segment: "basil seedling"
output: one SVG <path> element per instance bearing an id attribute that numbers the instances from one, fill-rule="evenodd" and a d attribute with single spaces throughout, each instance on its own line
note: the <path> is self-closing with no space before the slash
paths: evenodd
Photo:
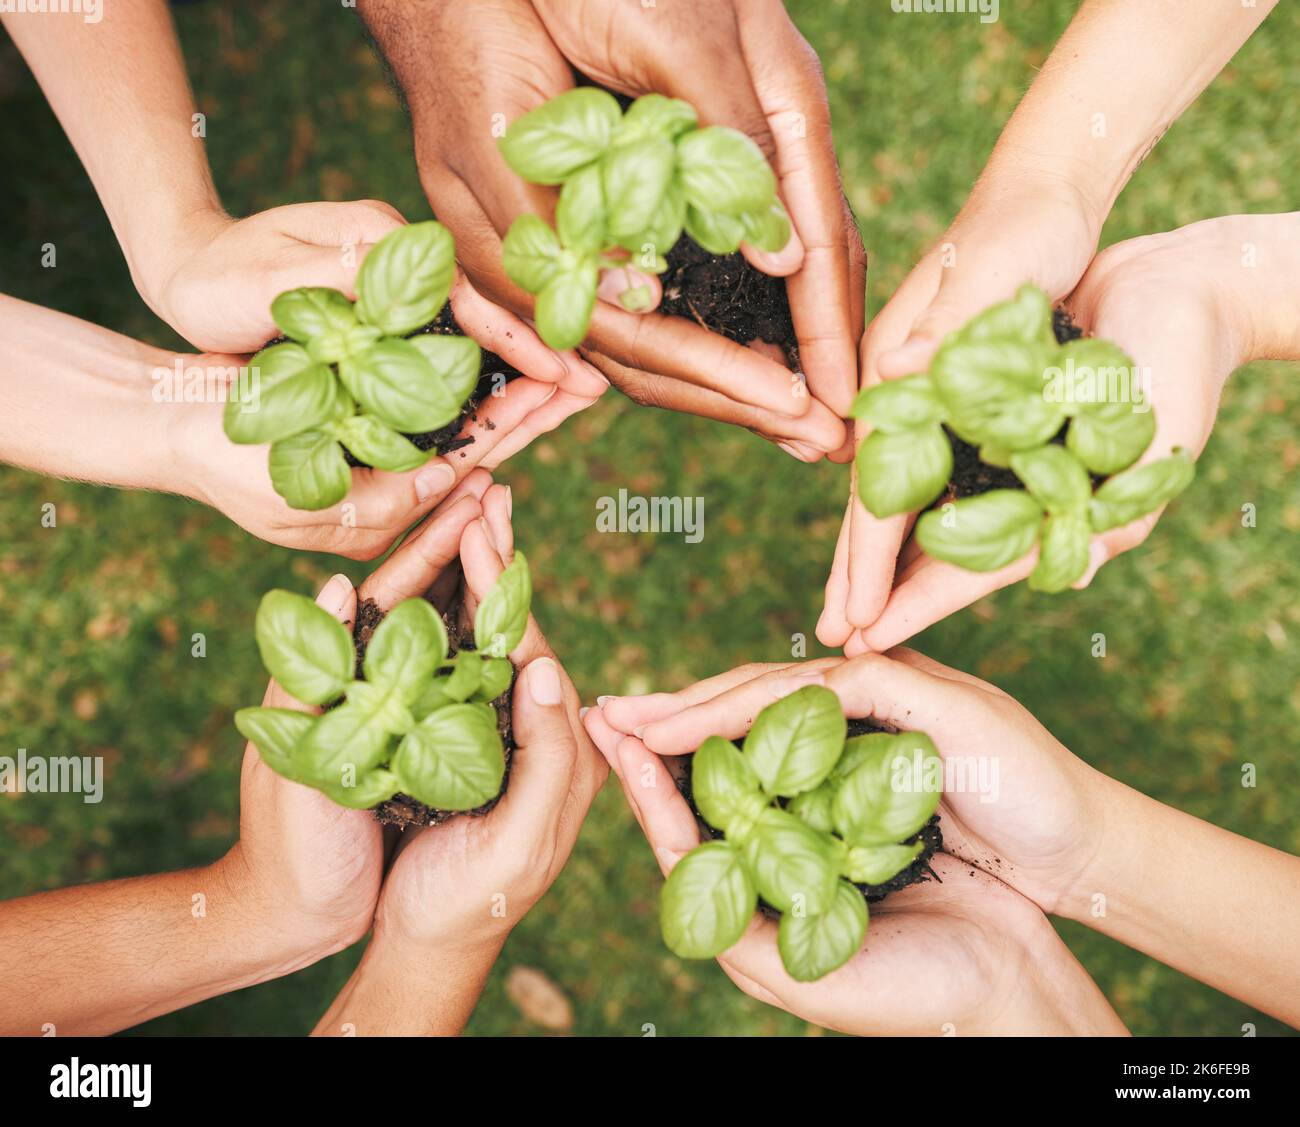
<path id="1" fill-rule="evenodd" d="M 514 171 L 531 183 L 561 186 L 554 229 L 535 214 L 521 215 L 512 225 L 503 243 L 503 268 L 517 285 L 536 296 L 535 319 L 540 335 L 553 349 L 575 348 L 586 337 L 601 268 L 634 265 L 640 270 L 662 274 L 667 268 L 666 255 L 684 231 L 705 249 L 716 256 L 736 252 L 742 241 L 768 251 L 780 250 L 790 238 L 790 221 L 776 194 L 775 177 L 761 151 L 746 135 L 725 127 L 698 128 L 696 111 L 683 101 L 652 93 L 636 99 L 624 113 L 611 93 L 593 88 L 579 88 L 558 96 L 513 122 L 500 142 L 501 153 Z M 620 299 L 628 309 L 641 309 L 648 295 L 633 288 Z"/>
<path id="2" fill-rule="evenodd" d="M 356 654 L 349 630 L 307 597 L 276 589 L 263 596 L 256 618 L 256 637 L 264 665 L 280 686 L 306 705 L 341 704 L 317 715 L 287 709 L 258 707 L 241 709 L 234 718 L 238 730 L 256 745 L 265 763 L 285 778 L 317 788 L 342 806 L 369 809 L 402 792 L 437 810 L 469 811 L 495 798 L 501 790 L 506 760 L 493 703 L 510 687 L 513 671 L 507 655 L 524 637 L 531 599 L 530 573 L 523 552 L 518 552 L 475 611 L 474 650 L 462 649 L 450 658 L 448 635 L 440 614 L 425 600 L 411 597 L 392 609 L 374 631 L 365 650 L 361 679 L 355 678 Z"/>
<path id="3" fill-rule="evenodd" d="M 797 981 L 815 981 L 844 963 L 860 949 L 868 926 L 868 909 L 857 884 L 882 885 L 911 864 L 924 848 L 916 836 L 935 812 L 941 793 L 927 782 L 940 777 L 938 752 L 921 732 L 878 733 L 846 739 L 846 720 L 834 692 L 810 685 L 762 709 L 740 749 L 720 737 L 710 737 L 694 754 L 691 770 L 692 793 L 702 818 L 726 837 L 696 847 L 671 871 L 661 896 L 661 926 L 666 945 L 683 958 L 713 958 L 740 940 L 761 898 L 781 913 L 777 944 L 786 969 Z"/>
<path id="4" fill-rule="evenodd" d="M 366 256 L 357 275 L 355 304 L 337 290 L 315 286 L 281 293 L 270 306 L 275 323 L 289 340 L 261 350 L 250 361 L 249 374 L 234 385 L 224 413 L 224 432 L 237 444 L 270 444 L 269 469 L 273 487 L 293 509 L 320 510 L 341 501 L 351 488 L 351 472 L 342 447 L 366 464 L 395 473 L 420 467 L 431 456 L 404 436 L 433 431 L 455 420 L 480 379 L 481 352 L 476 342 L 460 336 L 429 334 L 407 336 L 431 322 L 444 306 L 455 279 L 454 241 L 442 224 L 430 221 L 403 226 L 381 239 Z"/>
<path id="5" fill-rule="evenodd" d="M 1122 377 L 1135 389 L 1134 362 L 1112 342 L 1081 338 L 1058 345 L 1052 330 L 1052 308 L 1044 291 L 1025 284 L 1012 299 L 989 308 L 946 338 L 926 373 L 886 382 L 860 392 L 850 412 L 874 428 L 857 452 L 858 490 L 864 504 L 877 518 L 925 509 L 945 493 L 953 470 L 952 446 L 944 427 L 978 449 L 984 464 L 1012 469 L 1027 490 L 1003 489 L 951 502 L 918 518 L 914 535 L 926 554 L 975 571 L 995 571 L 1040 545 L 1040 560 L 1029 580 L 1032 589 L 1057 593 L 1075 583 L 1088 569 L 1090 536 L 1132 521 L 1172 500 L 1194 479 L 1194 461 L 1184 452 L 1131 469 L 1153 440 L 1156 425 L 1152 411 L 1137 401 L 1117 402 L 1099 390 Z M 1095 381 L 1061 386 L 1068 373 Z M 1094 494 L 1089 473 L 1107 478 Z M 1053 442 L 1065 427 L 1064 445 Z"/>

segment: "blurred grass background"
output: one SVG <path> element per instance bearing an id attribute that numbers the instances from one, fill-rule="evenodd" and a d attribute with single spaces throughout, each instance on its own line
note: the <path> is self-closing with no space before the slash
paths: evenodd
<path id="1" fill-rule="evenodd" d="M 41 795 L 0 798 L 2 896 L 210 862 L 235 840 L 241 743 L 230 721 L 234 708 L 260 700 L 264 681 L 250 627 L 259 596 L 275 584 L 311 593 L 336 569 L 360 578 L 366 565 L 268 547 L 209 510 L 173 497 L 113 492 L 3 469 L 0 482 L 0 736 L 4 754 L 104 754 L 107 799 L 97 807 Z M 1144 548 L 1108 566 L 1089 591 L 1050 598 L 1009 590 L 931 629 L 917 644 L 937 659 L 992 680 L 1024 702 L 1065 743 L 1102 770 L 1198 816 L 1281 848 L 1300 853 L 1297 671 L 1300 630 L 1295 370 L 1257 364 L 1234 378 L 1197 481 Z M 585 696 L 681 686 L 746 661 L 789 659 L 792 634 L 812 636 L 847 484 L 843 469 L 803 467 L 744 431 L 640 408 L 613 393 L 502 469 L 514 491 L 517 531 L 537 576 L 536 614 Z M 886 0 L 795 0 L 791 11 L 825 63 L 844 178 L 871 253 L 870 310 L 876 310 L 959 207 L 1004 121 L 1076 6 L 1068 0 L 1003 5 L 1001 20 L 891 15 Z M 338 5 L 200 4 L 176 9 L 219 187 L 234 215 L 298 200 L 382 197 L 414 219 L 429 214 L 416 180 L 406 123 L 352 11 Z M 744 1034 L 818 1032 L 737 992 L 714 965 L 678 962 L 660 943 L 656 918 L 659 873 L 616 788 L 604 790 L 561 881 L 511 938 L 469 1029 L 482 1035 L 539 1033 L 505 994 L 511 966 L 537 967 L 572 1001 L 578 1034 Z M 1114 209 L 1103 243 L 1227 212 L 1288 210 L 1300 194 L 1300 74 L 1283 51 L 1300 40 L 1300 10 L 1284 5 L 1153 153 Z M 20 57 L 0 44 L 0 289 L 160 344 L 179 344 L 139 301 L 92 189 Z M 1245 1022 L 1277 1034 L 1278 1022 L 1079 927 L 1065 936 L 1135 1033 L 1239 1035 Z M 311 1027 L 353 966 L 355 949 L 294 976 L 164 1017 L 143 1028 L 155 1033 L 300 1033 Z M 619 489 L 705 497 L 707 536 L 694 546 L 672 536 L 597 535 L 595 499 Z M 58 269 L 39 268 L 43 242 L 58 245 Z M 58 529 L 40 528 L 42 503 L 58 504 Z M 189 656 L 193 633 L 207 635 L 206 659 Z M 1104 661 L 1089 656 L 1093 634 L 1109 639 Z M 1259 771 L 1255 790 L 1238 783 L 1245 762 Z M 1258 527 L 1242 528 L 1240 509 L 1257 505 Z"/>

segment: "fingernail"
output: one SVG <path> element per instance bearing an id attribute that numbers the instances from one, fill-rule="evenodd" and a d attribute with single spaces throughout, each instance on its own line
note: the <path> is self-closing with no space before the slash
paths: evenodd
<path id="1" fill-rule="evenodd" d="M 441 496 L 450 490 L 456 481 L 456 472 L 452 466 L 440 461 L 425 466 L 416 475 L 414 483 L 417 500 L 422 503 L 434 497 Z"/>
<path id="2" fill-rule="evenodd" d="M 1095 540 L 1090 544 L 1089 555 L 1089 564 L 1083 576 L 1072 586 L 1076 589 L 1083 589 L 1088 587 L 1101 567 L 1109 560 L 1109 554 L 1102 540 Z"/>
<path id="3" fill-rule="evenodd" d="M 642 313 L 650 310 L 654 301 L 654 293 L 651 282 L 640 272 L 623 267 L 608 269 L 603 273 L 597 290 L 599 299 L 633 313 Z"/>
<path id="4" fill-rule="evenodd" d="M 671 871 L 684 855 L 680 853 L 663 846 L 657 846 L 654 851 L 662 869 L 666 872 Z"/>
<path id="5" fill-rule="evenodd" d="M 513 502 L 512 491 L 510 487 L 506 485 L 505 490 L 507 513 L 508 517 L 513 517 Z"/>
<path id="6" fill-rule="evenodd" d="M 478 522 L 486 537 L 489 544 L 498 555 L 500 555 L 500 549 L 495 540 L 492 530 L 486 518 L 480 517 Z"/>
<path id="7" fill-rule="evenodd" d="M 641 725 L 634 728 L 632 734 L 637 738 L 643 738 L 645 732 L 648 725 Z"/>
<path id="8" fill-rule="evenodd" d="M 317 596 L 316 601 L 318 605 L 332 614 L 336 614 L 341 611 L 352 591 L 352 583 L 347 576 L 340 573 L 332 576 Z"/>
<path id="9" fill-rule="evenodd" d="M 798 442 L 780 442 L 776 444 L 785 452 L 798 460 L 805 462 L 811 462 L 821 460 L 824 452 L 810 445 Z"/>
<path id="10" fill-rule="evenodd" d="M 602 695 L 597 697 L 597 705 L 603 709 L 609 702 L 618 699 L 614 696 L 610 695 Z"/>
<path id="11" fill-rule="evenodd" d="M 562 699 L 562 690 L 557 666 L 550 657 L 535 659 L 525 670 L 525 679 L 529 693 L 536 704 L 548 707 L 558 705 Z"/>
<path id="12" fill-rule="evenodd" d="M 582 706 L 579 710 L 579 716 L 580 720 L 585 720 L 586 715 L 591 711 L 590 706 Z"/>

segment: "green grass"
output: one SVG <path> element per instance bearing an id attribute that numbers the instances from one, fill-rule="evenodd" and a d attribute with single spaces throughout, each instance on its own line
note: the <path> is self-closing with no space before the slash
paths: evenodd
<path id="1" fill-rule="evenodd" d="M 278 584 L 307 592 L 339 568 L 358 578 L 365 567 L 263 545 L 213 512 L 171 497 L 106 491 L 5 470 L 0 481 L 0 740 L 38 754 L 99 753 L 108 757 L 107 800 L 95 807 L 37 795 L 1 799 L 3 896 L 211 861 L 235 839 L 240 741 L 230 721 L 235 708 L 260 699 L 263 680 L 250 629 L 260 593 Z M 1068 745 L 1099 768 L 1191 813 L 1286 850 L 1300 851 L 1297 663 L 1300 506 L 1294 370 L 1260 364 L 1235 377 L 1196 483 L 1143 549 L 1107 567 L 1089 591 L 1050 598 L 1010 590 L 929 630 L 919 647 L 1014 693 Z M 847 482 L 840 468 L 804 468 L 748 434 L 698 420 L 637 408 L 614 393 L 502 470 L 514 490 L 517 533 L 535 567 L 538 617 L 585 695 L 675 687 L 746 661 L 788 658 L 793 633 L 812 635 Z M 877 309 L 960 204 L 1007 115 L 1075 7 L 1063 0 L 1004 6 L 1001 22 L 888 15 L 885 2 L 798 0 L 792 12 L 825 62 L 846 186 L 871 250 L 870 304 Z M 203 3 L 177 10 L 222 195 L 236 215 L 295 200 L 379 197 L 416 219 L 425 216 L 405 121 L 349 9 Z M 816 1031 L 737 992 L 713 964 L 680 963 L 661 945 L 655 916 L 658 871 L 618 792 L 606 788 L 559 883 L 512 937 L 469 1028 L 477 1034 L 536 1033 L 504 995 L 505 972 L 516 963 L 542 968 L 572 1000 L 580 1034 L 747 1034 Z M 1280 210 L 1300 195 L 1300 75 L 1283 54 L 1300 35 L 1300 12 L 1284 6 L 1151 155 L 1113 213 L 1105 242 L 1226 212 Z M 7 168 L 0 190 L 0 289 L 165 345 L 176 342 L 138 300 L 94 194 L 34 83 L 7 44 L 0 53 L 0 146 Z M 1136 1033 L 1235 1035 L 1246 1021 L 1275 1034 L 1279 1023 L 1111 942 L 1071 926 L 1065 936 Z M 294 976 L 159 1019 L 145 1028 L 158 1033 L 301 1033 L 320 1015 L 357 956 L 352 951 Z M 695 546 L 673 537 L 596 534 L 596 500 L 624 486 L 634 492 L 705 497 L 707 536 Z M 38 268 L 41 243 L 58 244 L 58 269 Z M 57 504 L 58 528 L 40 527 L 43 503 Z M 1257 505 L 1258 528 L 1242 528 L 1240 507 Z M 1089 656 L 1094 633 L 1107 635 L 1108 657 Z M 1256 789 L 1238 784 L 1245 762 L 1259 771 Z M 206 658 L 190 657 L 193 634 L 206 636 Z"/>

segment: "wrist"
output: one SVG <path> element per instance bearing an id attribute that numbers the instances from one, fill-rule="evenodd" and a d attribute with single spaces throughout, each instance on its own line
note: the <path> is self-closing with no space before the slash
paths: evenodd
<path id="1" fill-rule="evenodd" d="M 236 843 L 226 854 L 211 866 L 215 886 L 220 889 L 233 913 L 238 915 L 240 944 L 251 962 L 250 969 L 260 974 L 256 981 L 264 981 L 305 968 L 357 941 L 361 936 L 351 924 L 345 926 L 298 912 L 289 907 L 291 898 L 268 886 L 258 875 L 245 857 L 240 842 Z"/>
<path id="2" fill-rule="evenodd" d="M 453 1036 L 459 1034 L 470 1017 L 505 938 L 473 944 L 416 943 L 379 925 L 356 971 L 315 1030 L 316 1035 L 409 1036 Z"/>
<path id="3" fill-rule="evenodd" d="M 137 233 L 124 230 L 121 241 L 132 279 L 140 296 L 154 313 L 170 325 L 175 323 L 170 301 L 171 283 L 186 263 L 203 247 L 207 245 L 234 222 L 221 206 L 214 194 L 189 201 L 179 200 L 165 207 L 161 217 L 155 216 L 146 229 Z"/>

